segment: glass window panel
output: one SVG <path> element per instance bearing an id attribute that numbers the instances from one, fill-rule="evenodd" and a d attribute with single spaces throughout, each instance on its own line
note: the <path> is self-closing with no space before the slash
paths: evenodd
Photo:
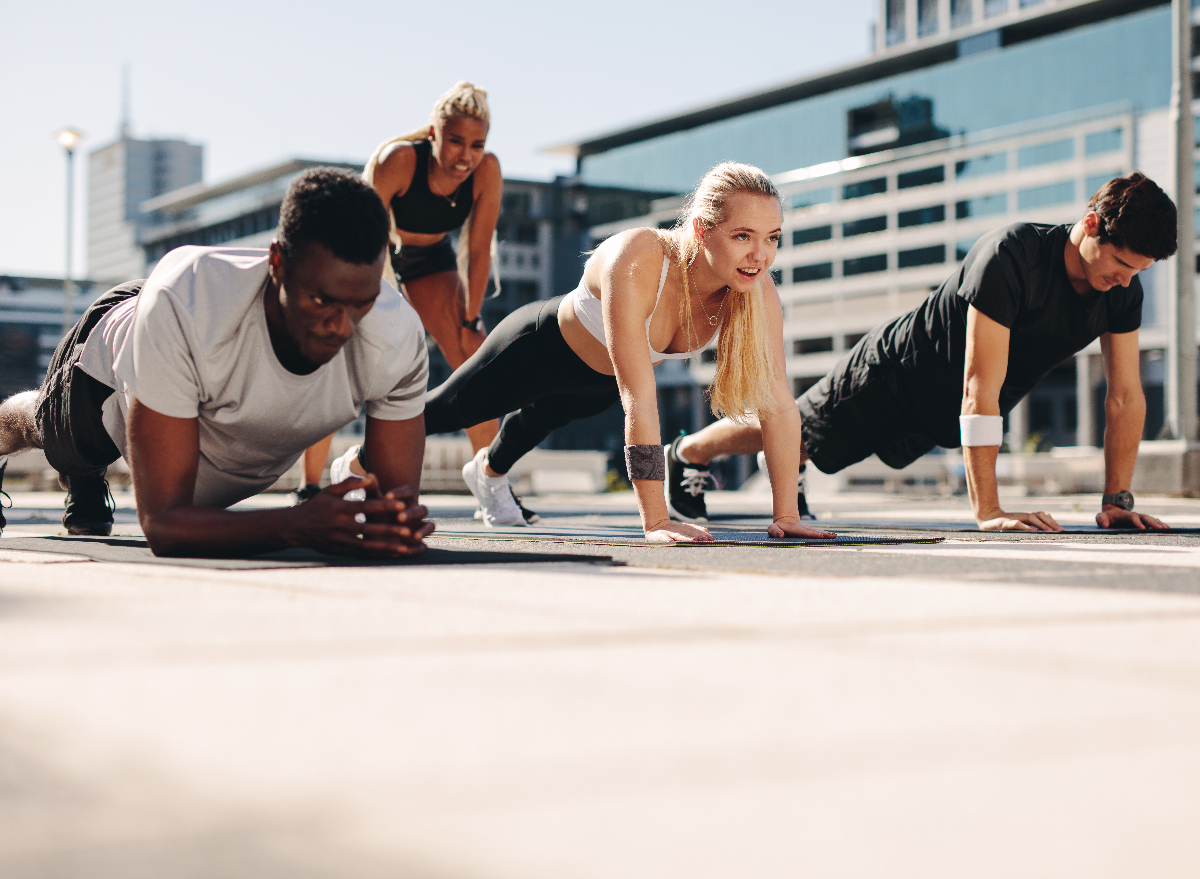
<path id="1" fill-rule="evenodd" d="M 904 41 L 906 37 L 905 28 L 905 0 L 886 0 L 886 43 L 890 46 Z"/>
<path id="2" fill-rule="evenodd" d="M 802 283 L 827 279 L 832 278 L 833 270 L 833 266 L 831 262 L 793 267 L 792 272 L 792 279 L 793 283 Z"/>
<path id="3" fill-rule="evenodd" d="M 999 193 L 962 201 L 956 202 L 956 219 L 962 219 L 1000 214 L 1007 211 L 1007 193 Z"/>
<path id="4" fill-rule="evenodd" d="M 887 254 L 878 254 L 843 260 L 843 276 L 850 276 L 887 270 Z"/>
<path id="5" fill-rule="evenodd" d="M 919 0 L 917 9 L 918 19 L 918 36 L 924 36 L 936 33 L 938 26 L 938 0 Z"/>
<path id="6" fill-rule="evenodd" d="M 902 173 L 897 176 L 897 189 L 905 189 L 944 182 L 945 176 L 945 168 L 942 164 L 933 167 Z"/>
<path id="7" fill-rule="evenodd" d="M 1007 171 L 1007 152 L 999 152 L 980 156 L 956 162 L 955 169 L 956 178 L 966 178 L 987 175 Z"/>
<path id="8" fill-rule="evenodd" d="M 1123 131 L 1119 128 L 1088 134 L 1085 139 L 1085 155 L 1091 155 L 1114 151 L 1121 149 L 1123 142 Z"/>
<path id="9" fill-rule="evenodd" d="M 912 267 L 944 263 L 946 259 L 946 248 L 944 244 L 898 252 L 898 267 L 902 269 Z"/>
<path id="10" fill-rule="evenodd" d="M 978 239 L 963 239 L 956 242 L 955 246 L 956 260 L 960 262 L 965 259 L 967 255 Z"/>
<path id="11" fill-rule="evenodd" d="M 792 242 L 793 246 L 798 246 L 818 241 L 827 240 L 832 238 L 832 225 L 822 225 L 824 226 L 793 230 L 792 235 Z"/>
<path id="12" fill-rule="evenodd" d="M 828 352 L 832 351 L 834 346 L 834 341 L 833 337 L 818 337 L 820 338 L 798 339 L 793 341 L 793 355 L 801 355 Z"/>
<path id="13" fill-rule="evenodd" d="M 945 205 L 939 205 L 899 212 L 898 217 L 898 227 L 903 228 L 924 225 L 945 221 Z"/>
<path id="14" fill-rule="evenodd" d="M 972 19 L 972 0 L 951 0 L 950 5 L 950 9 L 951 27 L 956 28 L 970 24 Z"/>
<path id="15" fill-rule="evenodd" d="M 887 177 L 881 177 L 847 184 L 843 185 L 843 198 L 848 200 L 885 192 L 887 191 Z"/>
<path id="16" fill-rule="evenodd" d="M 1075 153 L 1074 138 L 1067 138 L 1057 141 L 1020 148 L 1017 153 L 1017 168 L 1023 168 L 1030 167 L 1073 158 Z"/>
<path id="17" fill-rule="evenodd" d="M 782 269 L 773 269 L 770 273 L 774 283 L 777 287 L 783 285 L 783 273 Z"/>
<path id="18" fill-rule="evenodd" d="M 1008 11 L 1009 4 L 1007 0 L 985 0 L 984 5 L 984 17 L 990 17 L 1002 14 Z"/>
<path id="19" fill-rule="evenodd" d="M 1085 181 L 1085 195 L 1088 199 L 1110 180 L 1121 175 L 1120 170 L 1115 170 L 1107 173 L 1089 176 Z M 1198 169 L 1200 169 L 1200 164 L 1197 165 Z"/>
<path id="20" fill-rule="evenodd" d="M 887 216 L 876 216 L 847 222 L 843 224 L 842 233 L 844 237 L 849 237 L 886 230 L 887 226 Z"/>
<path id="21" fill-rule="evenodd" d="M 826 187 L 795 194 L 792 197 L 792 207 L 796 210 L 832 202 L 834 197 L 833 187 Z"/>
<path id="22" fill-rule="evenodd" d="M 1021 190 L 1017 193 L 1018 209 L 1022 211 L 1074 201 L 1075 197 L 1075 180 L 1070 180 Z"/>

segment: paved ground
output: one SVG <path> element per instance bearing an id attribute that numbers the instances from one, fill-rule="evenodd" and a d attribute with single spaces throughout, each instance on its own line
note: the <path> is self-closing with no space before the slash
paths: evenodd
<path id="1" fill-rule="evenodd" d="M 620 537 L 634 525 L 631 496 L 531 498 L 547 522 L 529 533 L 482 533 L 459 498 L 430 498 L 441 527 L 437 548 L 611 556 L 619 565 L 578 562 L 399 567 L 303 567 L 230 570 L 95 561 L 5 548 L 60 531 L 61 495 L 18 495 L 0 546 L 0 877 L 581 877 L 1196 877 L 1200 862 L 1200 535 L 1005 536 L 948 530 L 969 521 L 963 500 L 821 497 L 816 505 L 842 533 L 945 538 L 942 543 L 892 546 L 665 548 L 571 543 L 585 533 Z M 720 525 L 753 534 L 764 499 L 730 494 L 713 497 L 713 510 L 739 516 Z M 1028 500 L 1070 524 L 1087 524 L 1095 498 Z M 1180 526 L 1200 526 L 1200 502 L 1142 500 L 1141 505 Z M 126 495 L 117 534 L 138 535 Z"/>

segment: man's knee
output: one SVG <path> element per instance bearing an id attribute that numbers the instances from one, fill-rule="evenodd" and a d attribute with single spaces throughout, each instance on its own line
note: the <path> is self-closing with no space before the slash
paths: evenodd
<path id="1" fill-rule="evenodd" d="M 41 447 L 40 433 L 37 427 L 36 412 L 39 391 L 31 390 L 14 395 L 0 403 L 0 441 L 10 447 L 5 453 Z"/>

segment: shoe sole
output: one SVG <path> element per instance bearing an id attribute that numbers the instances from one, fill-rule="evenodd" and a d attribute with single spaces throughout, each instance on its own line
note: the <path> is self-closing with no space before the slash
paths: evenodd
<path id="1" fill-rule="evenodd" d="M 65 526 L 67 531 L 72 535 L 81 536 L 111 536 L 112 529 L 112 525 L 97 527 L 77 526 Z"/>
<path id="2" fill-rule="evenodd" d="M 679 512 L 671 503 L 668 496 L 667 502 L 668 510 L 671 518 L 677 521 L 692 524 L 707 524 L 709 520 L 705 517 L 692 517 L 686 516 Z"/>
<path id="3" fill-rule="evenodd" d="M 490 521 L 483 512 L 483 503 L 476 491 L 476 459 L 472 458 L 462 469 L 461 474 L 471 494 L 480 506 L 481 519 L 485 527 L 493 528 L 508 527 L 521 527 L 528 526 L 526 520 L 522 517 L 519 523 L 507 524 L 502 524 Z"/>

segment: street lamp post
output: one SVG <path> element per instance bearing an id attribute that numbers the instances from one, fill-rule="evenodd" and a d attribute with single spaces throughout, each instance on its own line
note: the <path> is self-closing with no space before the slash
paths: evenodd
<path id="1" fill-rule="evenodd" d="M 66 154 L 66 244 L 64 282 L 64 294 L 62 328 L 64 336 L 68 333 L 74 322 L 73 315 L 73 282 L 72 263 L 73 223 L 73 161 L 75 151 L 84 136 L 81 132 L 68 128 L 57 132 L 56 139 Z"/>

